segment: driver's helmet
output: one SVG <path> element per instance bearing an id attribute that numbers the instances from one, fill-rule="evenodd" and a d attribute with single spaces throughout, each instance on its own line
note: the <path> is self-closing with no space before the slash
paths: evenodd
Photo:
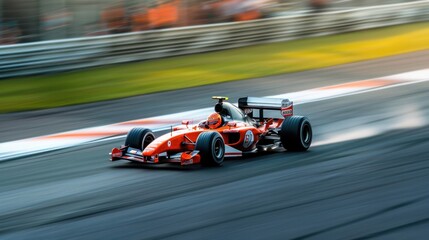
<path id="1" fill-rule="evenodd" d="M 215 129 L 221 126 L 222 122 L 222 117 L 217 113 L 213 113 L 209 115 L 206 122 L 207 126 L 211 129 Z"/>

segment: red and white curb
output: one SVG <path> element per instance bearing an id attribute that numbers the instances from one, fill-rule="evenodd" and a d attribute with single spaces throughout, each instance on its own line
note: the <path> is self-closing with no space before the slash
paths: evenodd
<path id="1" fill-rule="evenodd" d="M 173 125 L 179 125 L 183 119 L 196 121 L 202 120 L 213 111 L 211 107 L 196 110 L 166 115 L 150 118 L 146 118 L 102 126 L 88 128 L 72 131 L 26 139 L 8 142 L 0 143 L 0 161 L 51 151 L 103 140 L 124 136 L 132 127 L 140 127 L 149 128 L 156 132 L 169 129 Z M 363 93 L 412 84 L 429 81 L 429 69 L 423 69 L 423 70 L 408 72 L 400 74 L 367 80 L 358 81 L 294 92 L 271 96 L 265 96 L 269 98 L 287 98 L 291 100 L 296 104 L 301 104 Z"/>

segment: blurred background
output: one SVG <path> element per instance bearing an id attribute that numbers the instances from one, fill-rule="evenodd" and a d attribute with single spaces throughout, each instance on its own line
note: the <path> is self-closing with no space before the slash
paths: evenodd
<path id="1" fill-rule="evenodd" d="M 250 20 L 308 12 L 332 11 L 371 5 L 388 4 L 402 2 L 410 2 L 414 0 L 403 1 L 399 0 L 0 0 L 0 44 L 4 45 L 49 40 L 122 33 L 165 28 Z"/>
<path id="2" fill-rule="evenodd" d="M 250 239 L 428 239 L 429 230 L 429 114 L 429 0 L 414 1 L 410 0 L 0 0 L 0 239 Z M 314 139 L 311 149 L 305 153 L 288 152 L 247 157 L 226 161 L 222 168 L 185 169 L 175 166 L 148 167 L 107 161 L 111 148 L 124 145 L 125 135 L 133 126 L 156 129 L 156 136 L 167 133 L 171 123 L 187 119 L 197 122 L 206 118 L 213 105 L 212 95 L 228 96 L 233 103 L 243 96 L 287 97 L 296 103 L 295 114 L 309 117 L 313 125 Z"/>

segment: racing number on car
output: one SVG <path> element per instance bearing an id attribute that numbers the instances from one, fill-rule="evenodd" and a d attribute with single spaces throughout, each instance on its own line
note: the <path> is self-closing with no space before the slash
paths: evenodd
<path id="1" fill-rule="evenodd" d="M 243 145 L 244 148 L 248 148 L 253 144 L 254 140 L 254 136 L 252 131 L 250 130 L 248 130 L 245 134 L 244 138 Z"/>

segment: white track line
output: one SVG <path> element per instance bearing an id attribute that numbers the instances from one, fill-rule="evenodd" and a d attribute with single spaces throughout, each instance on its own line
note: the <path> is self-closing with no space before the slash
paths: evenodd
<path id="1" fill-rule="evenodd" d="M 183 119 L 193 120 L 196 122 L 205 118 L 212 110 L 212 108 L 204 108 L 196 110 L 166 115 L 157 117 L 140 119 L 131 121 L 108 125 L 83 129 L 38 137 L 8 142 L 0 143 L 0 161 L 27 156 L 34 154 L 41 153 L 86 144 L 86 143 L 97 142 L 123 136 L 133 127 L 142 127 L 149 128 L 156 132 L 169 129 L 171 125 L 179 125 Z M 418 71 L 408 72 L 390 76 L 341 84 L 302 91 L 270 96 L 265 96 L 271 98 L 288 98 L 298 104 L 302 104 L 353 95 L 365 93 L 429 81 L 429 69 L 424 69 Z"/>

